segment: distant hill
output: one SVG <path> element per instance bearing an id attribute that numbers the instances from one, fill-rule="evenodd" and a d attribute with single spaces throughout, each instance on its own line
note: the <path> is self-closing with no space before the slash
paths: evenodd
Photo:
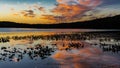
<path id="1" fill-rule="evenodd" d="M 5 22 L 7 21 L 0 22 L 0 27 L 3 28 L 72 28 L 87 29 L 120 29 L 120 15 L 116 15 L 118 16 L 103 18 L 90 21 L 80 22 L 68 23 L 54 24 L 23 24 L 12 22 Z"/>

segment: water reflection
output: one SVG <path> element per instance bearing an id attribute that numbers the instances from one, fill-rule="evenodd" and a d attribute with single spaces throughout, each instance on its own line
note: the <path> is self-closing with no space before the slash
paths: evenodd
<path id="1" fill-rule="evenodd" d="M 1 61 L 6 61 L 7 60 L 17 62 L 21 61 L 26 54 L 31 60 L 37 60 L 37 58 L 45 59 L 46 58 L 51 55 L 52 52 L 54 52 L 54 49 L 47 46 L 42 46 L 39 44 L 38 44 L 33 47 L 28 47 L 25 49 L 14 47 L 13 48 L 9 47 L 1 47 L 1 52 L 3 53 L 0 53 L 0 57 L 1 55 L 0 60 Z"/>
<path id="2" fill-rule="evenodd" d="M 9 68 L 7 67 L 16 68 L 27 68 L 25 67 L 34 68 L 120 68 L 120 33 L 118 32 L 102 32 L 97 31 L 99 32 L 61 32 L 57 33 L 53 32 L 54 33 L 40 34 L 35 35 L 37 34 L 30 35 L 32 34 L 23 35 L 23 34 L 16 36 L 18 35 L 10 35 L 0 36 L 0 67 L 3 68 Z M 16 63 L 16 64 L 13 63 L 17 62 Z M 9 66 L 6 66 L 7 65 Z"/>

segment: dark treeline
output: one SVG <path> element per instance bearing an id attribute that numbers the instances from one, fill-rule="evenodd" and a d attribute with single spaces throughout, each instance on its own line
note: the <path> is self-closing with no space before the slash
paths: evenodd
<path id="1" fill-rule="evenodd" d="M 114 39 L 116 41 L 120 40 L 120 33 L 118 32 L 87 32 L 83 33 L 85 32 L 79 33 L 81 32 L 74 32 L 76 33 L 66 34 L 62 34 L 62 33 L 51 35 L 34 35 L 20 36 L 16 36 L 8 37 L 10 36 L 4 37 L 0 37 L 0 42 L 5 43 L 10 41 L 10 39 L 17 40 L 21 40 L 25 39 L 30 40 L 40 40 L 38 39 L 47 40 L 70 40 L 68 41 L 73 40 L 88 40 L 95 39 L 100 38 L 98 39 L 102 42 L 103 41 L 111 41 L 109 40 Z"/>
<path id="2" fill-rule="evenodd" d="M 61 28 L 82 28 L 86 29 L 84 28 L 91 29 L 120 29 L 119 25 L 120 27 L 120 15 L 116 15 L 118 16 L 104 18 L 92 20 L 92 21 L 79 22 L 69 23 L 54 24 L 23 24 L 12 22 L 5 22 L 7 21 L 0 22 L 0 27 L 4 27 L 11 28 L 15 27 L 16 28 L 57 28 L 55 29 L 59 28 L 63 29 Z"/>

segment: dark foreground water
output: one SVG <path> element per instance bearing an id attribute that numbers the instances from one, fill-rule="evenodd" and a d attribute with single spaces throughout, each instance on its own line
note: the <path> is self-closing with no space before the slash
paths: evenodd
<path id="1" fill-rule="evenodd" d="M 120 34 L 119 30 L 90 30 L 70 29 L 40 29 L 14 29 L 16 28 L 11 29 L 3 28 L 5 29 L 0 29 L 1 33 L 0 34 L 0 68 L 120 68 Z"/>

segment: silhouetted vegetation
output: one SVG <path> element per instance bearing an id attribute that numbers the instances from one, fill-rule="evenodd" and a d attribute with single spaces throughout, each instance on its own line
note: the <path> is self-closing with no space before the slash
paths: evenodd
<path id="1" fill-rule="evenodd" d="M 84 28 L 85 30 L 85 28 L 100 29 L 119 29 L 120 27 L 119 28 L 120 24 L 120 15 L 116 15 L 118 16 L 104 18 L 100 19 L 93 20 L 91 21 L 80 22 L 68 23 L 54 24 L 23 24 L 12 22 L 5 22 L 7 21 L 0 22 L 0 27 L 4 27 L 13 28 L 13 27 L 18 28 Z"/>
<path id="2" fill-rule="evenodd" d="M 62 33 L 50 35 L 33 35 L 19 36 L 14 36 L 10 37 L 8 36 L 4 37 L 0 37 L 0 43 L 5 43 L 10 41 L 10 39 L 17 40 L 24 40 L 25 39 L 30 41 L 34 40 L 32 41 L 36 40 L 40 40 L 38 39 L 45 40 L 56 40 L 57 41 L 62 40 L 66 40 L 70 41 L 75 40 L 73 41 L 78 40 L 89 40 L 99 38 L 100 41 L 111 41 L 109 40 L 113 39 L 117 41 L 120 40 L 120 32 L 116 31 L 111 31 L 113 32 L 109 31 L 111 32 L 107 31 L 109 32 L 84 32 L 86 33 L 82 32 L 78 32 L 67 34 L 68 33 L 62 34 Z"/>
<path id="3" fill-rule="evenodd" d="M 40 59 L 44 59 L 52 55 L 52 53 L 56 51 L 58 48 L 57 43 L 55 47 L 54 45 L 49 46 L 45 45 L 47 46 L 44 46 L 40 44 L 37 44 L 32 47 L 27 47 L 24 49 L 16 47 L 1 47 L 0 51 L 2 51 L 0 54 L 0 61 L 8 61 L 6 60 L 11 61 L 18 62 L 22 60 L 23 60 L 23 59 L 25 56 L 26 55 L 32 60 L 36 60 L 40 58 Z M 72 42 L 74 43 L 69 43 L 69 45 L 67 46 L 70 46 L 62 50 L 64 50 L 69 51 L 67 50 L 72 50 L 72 48 L 76 48 L 77 49 L 82 48 L 85 46 L 79 43 L 76 43 Z M 63 47 L 65 47 L 64 45 Z"/>
<path id="4" fill-rule="evenodd" d="M 2 54 L 1 52 L 0 55 L 0 61 L 8 61 L 6 60 L 18 62 L 22 60 L 26 54 L 31 60 L 36 60 L 38 58 L 44 59 L 51 55 L 51 53 L 55 51 L 53 47 L 43 46 L 40 45 L 40 44 L 36 44 L 38 45 L 35 45 L 35 47 L 30 47 L 32 48 L 28 47 L 25 49 L 14 47 L 15 48 L 11 47 L 1 47 Z"/>
<path id="5" fill-rule="evenodd" d="M 120 44 L 110 44 L 100 43 L 100 48 L 102 48 L 103 52 L 109 52 L 118 53 L 120 50 Z"/>
<path id="6" fill-rule="evenodd" d="M 63 50 L 64 51 L 70 51 L 76 49 L 81 50 L 79 49 L 84 49 L 86 46 L 86 42 L 81 42 L 84 41 L 92 41 L 90 40 L 100 41 L 96 43 L 93 42 L 88 45 L 93 46 L 102 49 L 103 52 L 111 52 L 115 54 L 120 54 L 120 42 L 119 44 L 120 38 L 120 32 L 81 32 L 83 33 L 79 32 L 75 32 L 77 33 L 66 34 L 68 33 L 65 34 L 65 33 L 49 35 L 36 35 L 20 36 L 16 36 L 8 37 L 10 36 L 5 37 L 1 37 L 0 40 L 1 40 L 0 42 L 4 43 L 9 42 L 9 39 L 12 39 L 16 41 L 19 40 L 26 39 L 30 41 L 32 40 L 33 41 L 40 40 L 38 39 L 44 40 L 45 43 L 49 40 L 54 41 L 48 44 L 50 45 L 46 44 L 42 43 L 34 44 L 30 44 L 33 46 L 26 46 L 23 48 L 12 46 L 1 46 L 0 49 L 1 53 L 0 51 L 0 61 L 8 61 L 12 62 L 10 61 L 18 62 L 23 61 L 26 56 L 31 60 L 33 60 L 44 59 L 50 56 L 54 53 L 59 50 L 59 51 Z M 112 44 L 110 43 L 108 42 L 112 42 Z M 8 41 L 5 41 L 6 40 Z M 107 42 L 109 43 L 106 43 Z"/>

